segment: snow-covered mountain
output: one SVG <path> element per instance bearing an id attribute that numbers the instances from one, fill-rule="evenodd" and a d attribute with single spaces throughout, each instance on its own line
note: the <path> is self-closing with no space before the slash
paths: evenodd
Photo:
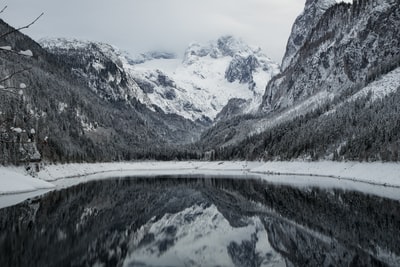
<path id="1" fill-rule="evenodd" d="M 160 107 L 164 112 L 175 113 L 192 120 L 206 118 L 214 120 L 217 115 L 232 98 L 240 98 L 247 102 L 244 112 L 254 111 L 261 102 L 261 98 L 266 84 L 272 77 L 279 72 L 279 66 L 270 59 L 258 47 L 251 47 L 242 41 L 231 36 L 224 36 L 215 41 L 205 44 L 192 43 L 186 50 L 183 59 L 178 58 L 172 59 L 153 59 L 136 65 L 131 68 L 133 75 L 142 88 L 147 88 L 147 95 L 153 103 Z"/>
<path id="2" fill-rule="evenodd" d="M 315 14 L 320 14 L 324 8 L 316 8 L 322 4 L 325 8 L 336 1 L 308 0 L 303 13 L 296 21 L 288 45 L 288 51 L 283 61 L 283 71 L 272 79 L 267 87 L 262 106 L 263 111 L 272 111 L 290 107 L 317 95 L 323 93 L 328 96 L 325 100 L 358 91 L 364 87 L 370 82 L 398 66 L 400 55 L 400 27 L 397 1 L 389 0 L 375 1 L 371 0 L 357 1 L 353 4 L 341 2 L 333 5 L 322 14 L 319 19 L 314 20 Z M 296 40 L 298 36 L 302 36 L 302 40 L 297 48 L 293 48 L 292 40 Z M 300 30 L 303 26 L 307 26 L 307 30 Z"/>
<path id="3" fill-rule="evenodd" d="M 250 159 L 264 158 L 269 159 L 290 159 L 299 157 L 316 159 L 321 157 L 331 159 L 397 160 L 399 155 L 398 134 L 400 125 L 398 116 L 389 114 L 397 114 L 400 92 L 398 77 L 400 69 L 400 14 L 398 1 L 390 0 L 367 0 L 350 2 L 336 1 L 308 0 L 303 12 L 296 21 L 291 34 L 281 73 L 274 76 L 268 84 L 260 110 L 260 114 L 254 117 L 246 116 L 217 124 L 203 134 L 202 144 L 223 158 L 246 157 Z M 235 112 L 233 108 L 225 111 Z"/>
<path id="4" fill-rule="evenodd" d="M 41 40 L 41 44 L 50 51 L 55 54 L 72 56 L 75 52 L 78 56 L 74 57 L 75 71 L 87 80 L 92 90 L 104 98 L 115 101 L 119 100 L 126 101 L 134 97 L 152 110 L 159 109 L 168 114 L 175 114 L 194 121 L 213 121 L 231 98 L 243 99 L 247 104 L 241 106 L 241 113 L 256 111 L 261 103 L 266 83 L 279 71 L 279 66 L 266 56 L 259 48 L 249 46 L 242 41 L 231 36 L 224 36 L 215 41 L 204 45 L 196 43 L 189 44 L 182 59 L 177 57 L 172 53 L 164 52 L 150 52 L 133 57 L 110 45 L 92 42 L 62 39 L 53 39 Z"/>
<path id="5" fill-rule="evenodd" d="M 186 50 L 183 59 L 156 59 L 134 66 L 132 70 L 137 81 L 145 88 L 150 88 L 148 95 L 152 102 L 168 113 L 175 113 L 192 120 L 200 119 L 205 117 L 214 120 L 217 115 L 232 98 L 240 98 L 247 102 L 244 112 L 254 111 L 261 102 L 261 97 L 264 91 L 265 85 L 272 77 L 279 72 L 279 66 L 271 60 L 258 48 L 249 46 L 242 41 L 231 36 L 225 36 L 205 45 L 192 42 Z"/>

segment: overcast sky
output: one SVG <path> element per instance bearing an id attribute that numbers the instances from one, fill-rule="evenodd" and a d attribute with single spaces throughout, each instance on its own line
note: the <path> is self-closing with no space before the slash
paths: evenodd
<path id="1" fill-rule="evenodd" d="M 133 54 L 158 49 L 181 53 L 190 42 L 206 42 L 217 38 L 222 35 L 229 34 L 239 37 L 250 44 L 260 46 L 271 58 L 280 63 L 293 22 L 303 9 L 306 0 L 116 0 L 112 1 L 100 0 L 6 0 L 1 2 L 8 5 L 7 9 L 0 17 L 13 26 L 18 27 L 28 23 L 42 12 L 46 13 L 37 23 L 23 32 L 37 40 L 43 37 L 64 37 L 98 41 L 109 43 L 114 45 Z"/>

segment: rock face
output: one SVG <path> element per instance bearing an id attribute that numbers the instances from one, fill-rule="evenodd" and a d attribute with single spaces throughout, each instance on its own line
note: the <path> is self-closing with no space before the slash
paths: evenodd
<path id="1" fill-rule="evenodd" d="M 307 1 L 306 9 L 295 25 L 293 34 L 290 38 L 286 55 L 283 61 L 284 65 L 282 73 L 274 77 L 268 85 L 264 97 L 261 110 L 266 111 L 273 111 L 289 107 L 314 95 L 322 92 L 331 97 L 345 94 L 349 95 L 359 90 L 371 81 L 399 66 L 400 50 L 400 19 L 398 1 L 388 0 L 379 1 L 371 0 L 364 1 L 356 1 L 352 4 L 340 3 L 331 7 L 323 13 L 318 21 L 307 19 L 308 14 L 318 13 L 316 8 L 319 1 Z M 296 29 L 302 24 L 309 25 L 305 33 L 299 35 Z"/>
<path id="2" fill-rule="evenodd" d="M 247 101 L 243 99 L 233 98 L 234 99 L 230 99 L 228 103 L 221 111 L 216 117 L 216 121 L 219 121 L 226 120 L 235 116 L 242 115 L 247 105 Z"/>
<path id="3" fill-rule="evenodd" d="M 249 89 L 254 89 L 255 85 L 253 78 L 253 73 L 260 65 L 256 57 L 251 55 L 244 57 L 237 55 L 233 59 L 230 63 L 225 73 L 225 77 L 229 82 L 233 83 L 231 82 L 239 81 L 239 83 L 245 83 L 249 84 Z"/>
<path id="4" fill-rule="evenodd" d="M 291 34 L 288 41 L 285 54 L 281 65 L 282 71 L 288 67 L 299 50 L 304 44 L 308 36 L 326 10 L 335 4 L 337 2 L 334 0 L 307 0 L 305 6 L 304 10 L 301 15 L 299 15 L 293 24 Z"/>

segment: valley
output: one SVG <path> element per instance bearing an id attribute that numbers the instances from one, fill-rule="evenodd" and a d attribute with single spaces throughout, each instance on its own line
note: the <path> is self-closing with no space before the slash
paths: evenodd
<path id="1" fill-rule="evenodd" d="M 147 3 L 125 3 L 133 14 L 96 19 L 94 15 L 101 4 L 86 12 L 104 35 L 119 33 L 119 40 L 137 40 L 128 45 L 136 48 L 145 45 L 148 49 L 134 54 L 107 42 L 72 37 L 31 37 L 21 31 L 35 25 L 43 15 L 24 27 L 15 28 L 0 19 L 0 266 L 289 266 L 400 266 L 399 236 L 400 224 L 400 6 L 398 0 L 305 0 L 303 11 L 294 20 L 281 63 L 272 60 L 268 51 L 247 42 L 254 27 L 240 21 L 250 17 L 254 21 L 280 16 L 276 10 L 278 3 L 253 3 L 229 16 L 239 5 L 215 3 L 194 9 L 194 3 L 175 6 L 172 0 L 155 5 Z M 274 24 L 256 35 L 266 42 L 278 42 L 282 25 Z M 178 48 L 181 44 L 185 27 L 198 34 L 199 41 L 188 42 L 181 53 L 167 45 L 174 42 Z M 142 26 L 130 25 L 137 32 L 129 32 L 110 26 L 117 21 L 136 21 Z M 193 24 L 199 12 L 202 24 L 215 20 L 207 36 Z M 246 16 L 247 8 L 265 6 L 270 8 Z M 172 34 L 163 27 L 177 22 L 183 16 L 186 20 L 175 25 Z M 165 48 L 147 43 L 160 38 Z M 142 6 L 144 14 L 138 14 L 132 5 Z M 227 30 L 244 33 L 247 41 Z M 121 3 L 115 3 L 109 10 L 115 10 Z M 0 17 L 8 10 L 6 5 L 0 12 Z M 86 2 L 79 5 L 84 11 Z"/>

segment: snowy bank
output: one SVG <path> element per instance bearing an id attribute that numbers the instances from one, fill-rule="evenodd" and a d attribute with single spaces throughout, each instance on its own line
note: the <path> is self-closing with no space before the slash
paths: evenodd
<path id="1" fill-rule="evenodd" d="M 258 167 L 251 169 L 251 173 L 262 173 L 285 174 L 295 175 L 318 176 L 344 179 L 368 183 L 372 184 L 389 186 L 394 187 L 400 187 L 400 163 L 364 162 L 336 162 L 328 161 L 310 162 L 295 161 L 291 162 L 268 162 Z"/>
<path id="2" fill-rule="evenodd" d="M 144 161 L 146 162 L 134 162 L 56 165 L 46 165 L 37 173 L 37 177 L 30 177 L 23 168 L 11 167 L 0 167 L 0 203 L 0 207 L 4 207 L 4 199 L 12 194 L 35 191 L 43 193 L 40 189 L 60 189 L 91 180 L 105 179 L 117 177 L 171 175 L 203 175 L 207 177 L 216 176 L 241 177 L 248 177 L 261 178 L 270 182 L 280 184 L 287 184 L 297 186 L 318 186 L 328 188 L 341 188 L 349 190 L 356 190 L 383 196 L 400 199 L 400 164 L 376 162 L 372 163 L 348 162 L 333 162 L 329 161 L 313 162 L 296 161 L 286 162 L 263 162 L 229 161 L 208 162 L 202 161 L 165 162 Z M 19 198 L 12 197 L 23 201 L 26 194 L 21 194 Z M 30 193 L 29 197 L 35 194 Z"/>
<path id="3" fill-rule="evenodd" d="M 10 194 L 28 192 L 35 191 L 41 189 L 45 189 L 54 188 L 54 185 L 41 179 L 34 178 L 25 173 L 23 169 L 14 167 L 0 167 L 0 195 L 5 194 Z"/>
<path id="4" fill-rule="evenodd" d="M 370 163 L 362 162 L 334 162 L 330 161 L 308 162 L 301 161 L 277 162 L 222 161 L 210 162 L 195 161 L 191 162 L 186 161 L 180 162 L 138 162 L 83 164 L 50 165 L 38 173 L 39 178 L 48 181 L 53 181 L 66 178 L 86 176 L 90 175 L 100 177 L 108 176 L 115 177 L 121 176 L 154 175 L 164 174 L 168 175 L 181 174 L 191 174 L 220 175 L 225 173 L 226 175 L 235 174 L 239 175 L 248 174 L 261 175 L 268 174 L 315 176 L 330 178 L 336 178 L 345 179 L 374 184 L 396 187 L 400 187 L 400 163 L 390 163 L 374 162 Z"/>

